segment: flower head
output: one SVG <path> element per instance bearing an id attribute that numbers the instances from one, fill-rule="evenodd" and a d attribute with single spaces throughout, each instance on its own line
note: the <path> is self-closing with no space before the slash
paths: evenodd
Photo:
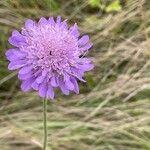
<path id="1" fill-rule="evenodd" d="M 52 16 L 48 20 L 42 17 L 38 23 L 29 19 L 25 21 L 25 27 L 21 31 L 21 33 L 17 31 L 13 31 L 12 35 L 9 39 L 9 43 L 13 45 L 16 48 L 9 49 L 6 53 L 7 58 L 10 62 L 8 66 L 8 70 L 18 70 L 18 79 L 22 80 L 21 89 L 26 92 L 31 89 L 37 90 L 40 96 L 49 98 L 54 99 L 54 92 L 55 88 L 59 87 L 64 94 L 67 95 L 69 94 L 69 91 L 74 91 L 75 93 L 79 93 L 79 89 L 78 85 L 77 80 L 84 81 L 83 76 L 85 71 L 89 71 L 93 68 L 93 64 L 91 63 L 90 59 L 83 57 L 86 51 L 91 48 L 92 44 L 89 41 L 88 35 L 83 35 L 85 36 L 80 37 L 80 33 L 79 33 L 77 24 L 75 24 L 69 28 L 66 20 L 61 21 L 61 17 L 57 17 L 56 22 Z"/>

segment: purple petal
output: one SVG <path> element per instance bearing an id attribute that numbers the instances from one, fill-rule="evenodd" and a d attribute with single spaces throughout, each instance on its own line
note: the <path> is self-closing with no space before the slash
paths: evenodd
<path id="1" fill-rule="evenodd" d="M 75 68 L 71 68 L 72 74 L 81 81 L 83 82 L 87 82 L 82 78 L 83 76 L 83 71 L 79 70 L 81 69 Z"/>
<path id="2" fill-rule="evenodd" d="M 44 76 L 46 76 L 48 72 L 45 70 L 42 71 L 42 76 L 46 77 Z"/>
<path id="3" fill-rule="evenodd" d="M 80 64 L 86 64 L 84 63 L 88 64 L 91 63 L 91 60 L 87 58 L 80 58 L 79 61 Z"/>
<path id="4" fill-rule="evenodd" d="M 39 88 L 39 84 L 35 81 L 34 81 L 31 86 L 34 90 L 38 90 Z"/>
<path id="5" fill-rule="evenodd" d="M 18 74 L 18 78 L 21 80 L 26 80 L 34 76 L 33 75 L 33 74 L 34 73 L 30 72 L 26 74 Z"/>
<path id="6" fill-rule="evenodd" d="M 17 62 L 12 62 L 8 65 L 8 69 L 11 70 L 15 70 L 20 68 L 26 65 L 24 61 L 15 61 Z"/>
<path id="7" fill-rule="evenodd" d="M 41 85 L 39 87 L 39 95 L 42 97 L 46 97 L 47 91 L 48 90 L 47 83 L 41 83 Z"/>
<path id="8" fill-rule="evenodd" d="M 47 95 L 47 97 L 51 97 L 49 98 L 54 99 L 54 91 L 52 87 L 53 86 L 48 86 Z"/>
<path id="9" fill-rule="evenodd" d="M 37 79 L 36 80 L 37 83 L 41 83 L 45 80 L 43 79 L 46 79 L 47 71 L 42 71 L 42 74 L 38 75 Z"/>
<path id="10" fill-rule="evenodd" d="M 78 49 L 82 52 L 84 52 L 91 48 L 93 45 L 92 43 L 89 43 L 84 46 L 84 47 Z"/>
<path id="11" fill-rule="evenodd" d="M 9 43 L 17 47 L 21 46 L 25 46 L 27 44 L 25 39 L 23 35 L 22 35 L 16 30 L 12 32 L 12 36 L 10 37 L 8 41 L 9 41 Z"/>
<path id="12" fill-rule="evenodd" d="M 51 16 L 48 20 L 48 21 L 50 24 L 50 25 L 54 26 L 55 24 L 54 18 L 52 17 Z"/>
<path id="13" fill-rule="evenodd" d="M 18 59 L 24 59 L 25 58 L 27 54 L 23 52 L 18 49 L 10 49 L 5 53 L 7 54 L 5 54 L 8 60 L 10 61 L 14 61 Z"/>
<path id="14" fill-rule="evenodd" d="M 87 35 L 83 35 L 85 36 L 81 36 L 83 37 L 79 39 L 78 44 L 80 45 L 84 45 L 88 43 L 89 41 L 89 36 Z"/>
<path id="15" fill-rule="evenodd" d="M 77 94 L 79 94 L 79 87 L 77 81 L 74 77 L 71 77 L 71 81 L 74 85 L 74 92 Z"/>
<path id="16" fill-rule="evenodd" d="M 39 69 L 35 70 L 34 71 L 34 75 L 35 77 L 39 77 L 41 74 L 41 70 Z"/>
<path id="17" fill-rule="evenodd" d="M 64 21 L 63 21 L 61 26 L 62 28 L 67 30 L 68 28 L 67 20 L 66 20 Z"/>
<path id="18" fill-rule="evenodd" d="M 66 87 L 63 81 L 61 80 L 63 79 L 59 79 L 59 86 L 61 90 L 63 93 L 63 94 L 68 95 L 69 95 L 69 91 Z"/>
<path id="19" fill-rule="evenodd" d="M 34 28 L 35 24 L 35 22 L 33 20 L 29 19 L 28 18 L 25 22 L 25 27 L 26 29 L 30 29 Z"/>
<path id="20" fill-rule="evenodd" d="M 38 24 L 44 26 L 48 24 L 48 21 L 45 19 L 47 18 L 41 17 L 38 23 L 40 23 Z"/>
<path id="21" fill-rule="evenodd" d="M 79 37 L 80 35 L 80 33 L 79 33 L 77 24 L 75 22 L 74 26 L 71 27 L 69 31 L 71 32 L 69 33 L 76 37 Z"/>
<path id="22" fill-rule="evenodd" d="M 61 16 L 58 16 L 56 22 L 56 23 L 60 28 L 61 24 Z"/>
<path id="23" fill-rule="evenodd" d="M 34 80 L 35 79 L 31 78 L 22 82 L 21 87 L 22 91 L 26 92 L 30 90 L 31 89 L 31 85 Z"/>
<path id="24" fill-rule="evenodd" d="M 16 57 L 23 57 L 27 55 L 26 53 L 16 48 L 17 49 L 10 49 L 6 52 L 6 56 L 9 56 L 14 54 Z"/>
<path id="25" fill-rule="evenodd" d="M 45 77 L 41 75 L 42 76 L 39 76 L 36 80 L 36 81 L 38 84 L 43 82 L 43 81 Z"/>
<path id="26" fill-rule="evenodd" d="M 64 77 L 64 81 L 67 88 L 68 89 L 73 90 L 74 89 L 74 85 L 73 84 L 70 80 L 70 76 L 67 74 L 65 74 Z"/>
<path id="27" fill-rule="evenodd" d="M 53 76 L 51 79 L 51 84 L 53 87 L 57 87 L 58 85 L 56 78 L 56 77 Z"/>
<path id="28" fill-rule="evenodd" d="M 32 69 L 32 67 L 30 66 L 25 66 L 27 67 L 23 67 L 19 72 L 19 74 L 25 74 L 29 73 Z"/>
<path id="29" fill-rule="evenodd" d="M 81 64 L 83 65 L 78 65 L 78 68 L 84 71 L 89 71 L 93 69 L 94 67 L 94 65 L 92 64 Z"/>

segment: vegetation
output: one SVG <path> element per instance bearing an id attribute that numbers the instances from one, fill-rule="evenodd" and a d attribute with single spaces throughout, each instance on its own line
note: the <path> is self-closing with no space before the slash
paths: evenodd
<path id="1" fill-rule="evenodd" d="M 80 94 L 76 95 L 72 94 L 68 97 L 64 96 L 58 91 L 56 100 L 48 103 L 48 125 L 49 139 L 48 137 L 49 150 L 140 150 L 150 150 L 150 63 L 149 59 L 150 55 L 150 0 L 141 0 L 68 0 L 1 0 L 0 3 L 0 95 L 0 150 L 41 150 L 42 146 L 43 128 L 42 101 L 37 94 L 33 92 L 23 94 L 20 90 L 20 83 L 17 78 L 16 73 L 8 72 L 7 67 L 8 63 L 5 58 L 5 53 L 9 46 L 7 40 L 13 30 L 22 27 L 26 18 L 32 18 L 36 20 L 42 16 L 55 16 L 60 15 L 64 18 L 68 19 L 68 23 L 78 22 L 81 32 L 88 33 L 90 36 L 94 45 L 87 55 L 91 56 L 96 67 L 93 72 L 87 73 L 86 77 L 87 83 L 85 84 L 80 83 Z"/>

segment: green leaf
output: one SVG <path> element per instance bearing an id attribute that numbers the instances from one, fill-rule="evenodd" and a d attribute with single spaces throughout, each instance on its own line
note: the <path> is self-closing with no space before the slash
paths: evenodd
<path id="1" fill-rule="evenodd" d="M 122 10 L 122 8 L 120 4 L 119 0 L 116 0 L 114 1 L 110 4 L 107 6 L 105 10 L 107 11 L 105 12 L 110 12 L 117 11 L 117 12 Z"/>

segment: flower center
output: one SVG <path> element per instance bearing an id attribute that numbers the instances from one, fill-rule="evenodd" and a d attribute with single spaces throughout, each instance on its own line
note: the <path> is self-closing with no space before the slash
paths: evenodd
<path id="1" fill-rule="evenodd" d="M 27 36 L 28 45 L 27 50 L 29 63 L 31 63 L 35 69 L 40 68 L 44 69 L 49 72 L 54 71 L 60 74 L 61 74 L 65 71 L 70 71 L 70 67 L 76 65 L 76 61 L 79 57 L 78 44 L 78 39 L 76 38 L 72 35 L 68 31 L 57 26 L 53 26 L 39 27 L 39 25 L 36 29 L 31 32 L 30 32 L 29 36 Z"/>

